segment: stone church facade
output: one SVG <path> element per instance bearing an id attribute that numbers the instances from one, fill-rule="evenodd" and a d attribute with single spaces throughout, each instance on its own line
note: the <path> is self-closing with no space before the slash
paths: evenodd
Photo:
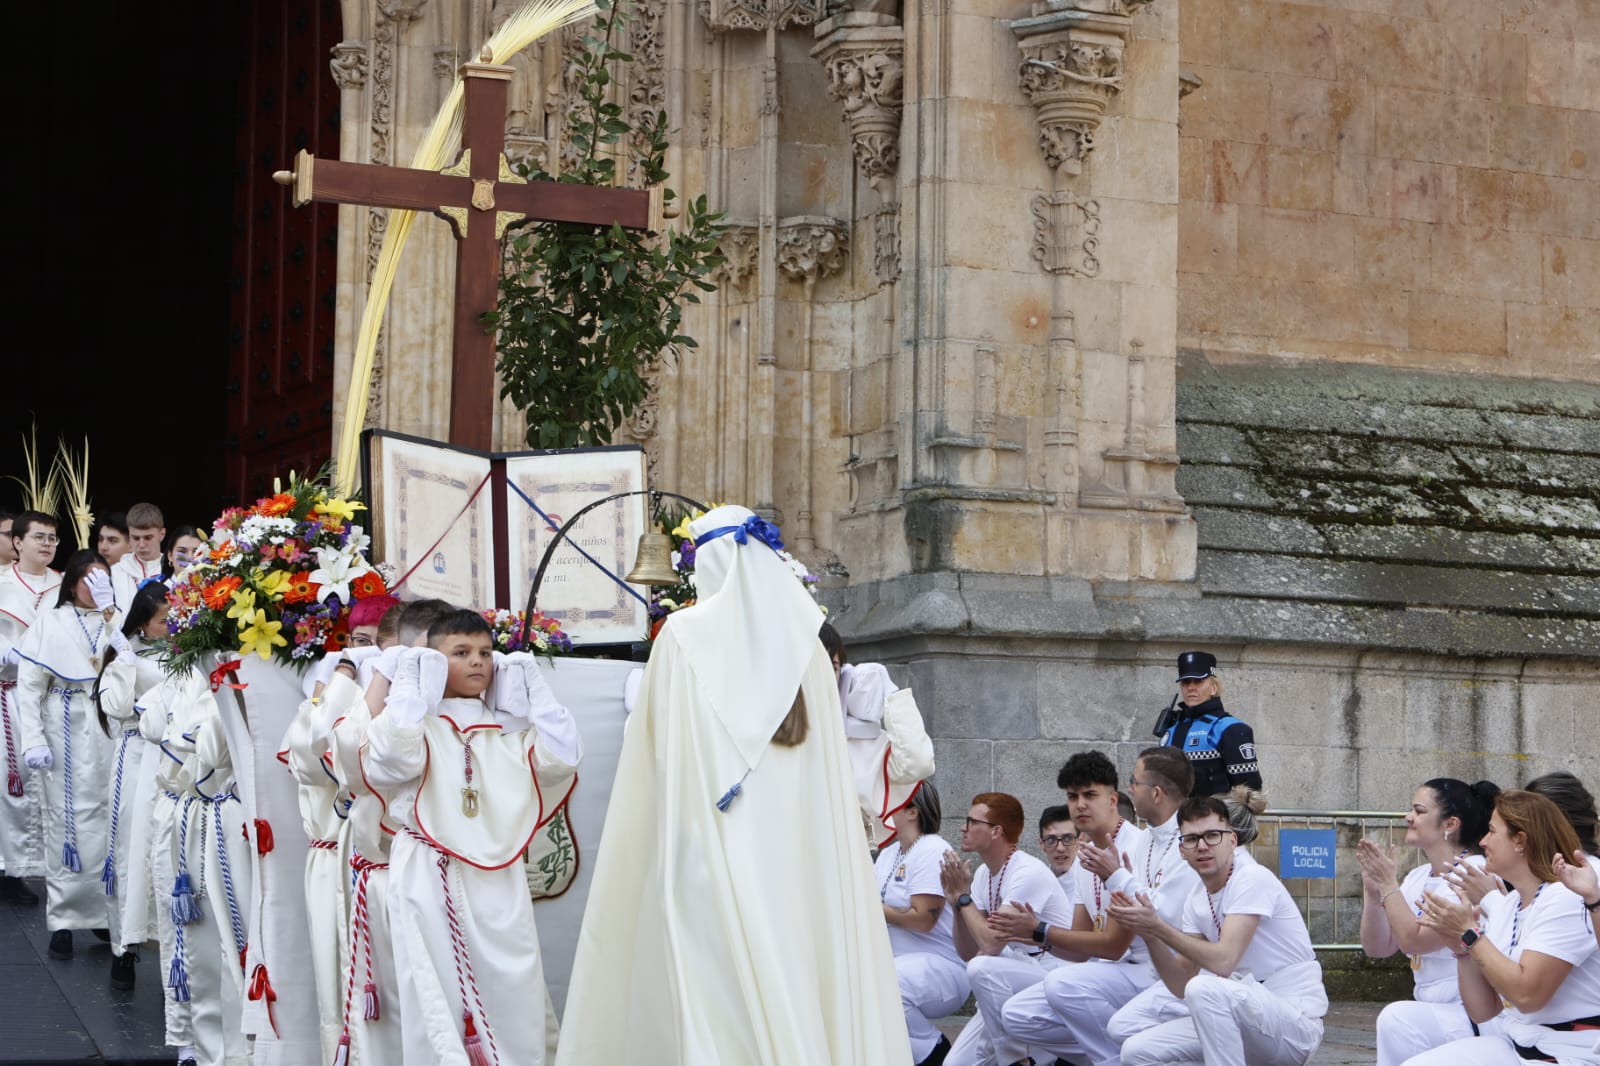
<path id="1" fill-rule="evenodd" d="M 1229 708 L 1255 725 L 1267 787 L 1276 806 L 1398 810 L 1425 776 L 1489 777 L 1508 785 L 1562 766 L 1596 779 L 1593 702 L 1600 686 L 1600 13 L 1586 0 L 1039 0 L 861 0 L 642 0 L 619 100 L 670 115 L 672 186 L 727 213 L 719 287 L 687 320 L 699 347 L 661 369 L 653 398 L 618 435 L 646 446 L 659 488 L 746 503 L 778 517 L 793 548 L 827 579 L 825 597 L 858 656 L 888 660 L 915 688 L 936 740 L 947 804 L 995 786 L 1019 793 L 1031 811 L 1057 799 L 1053 773 L 1066 753 L 1095 742 L 1128 764 L 1171 694 L 1177 652 L 1203 646 L 1220 657 Z M 405 163 L 463 61 L 514 5 L 483 0 L 343 0 L 344 40 L 333 51 L 344 159 Z M 429 220 L 415 233 L 389 309 L 369 419 L 401 432 L 441 436 L 447 412 L 451 257 L 446 225 Z M 513 154 L 561 166 L 574 29 L 517 58 L 508 131 Z M 343 405 L 360 306 L 386 221 L 382 212 L 340 207 L 334 424 Z M 502 412 L 502 442 L 521 442 L 516 416 Z"/>

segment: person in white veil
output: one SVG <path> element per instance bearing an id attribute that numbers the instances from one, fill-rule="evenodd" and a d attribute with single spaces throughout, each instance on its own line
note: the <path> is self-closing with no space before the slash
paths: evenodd
<path id="1" fill-rule="evenodd" d="M 817 637 L 822 613 L 774 551 L 782 546 L 777 529 L 742 506 L 722 506 L 690 523 L 697 547 L 697 604 L 669 616 L 657 637 L 624 738 L 563 1019 L 557 1066 L 638 1061 L 667 1066 L 737 1063 L 746 1066 L 811 1066 L 822 1063 L 910 1066 L 910 1052 L 890 947 L 865 848 L 831 660 Z"/>

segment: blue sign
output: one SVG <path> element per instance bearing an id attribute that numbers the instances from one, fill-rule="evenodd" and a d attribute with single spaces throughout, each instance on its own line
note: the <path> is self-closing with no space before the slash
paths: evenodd
<path id="1" fill-rule="evenodd" d="M 1303 830 L 1279 830 L 1279 877 L 1284 878 L 1334 879 L 1335 873 L 1336 829 L 1307 829 Z"/>

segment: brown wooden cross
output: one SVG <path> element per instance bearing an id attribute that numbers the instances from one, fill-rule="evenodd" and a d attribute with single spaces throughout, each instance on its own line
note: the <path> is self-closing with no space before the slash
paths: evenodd
<path id="1" fill-rule="evenodd" d="M 320 202 L 429 211 L 451 221 L 457 240 L 449 442 L 485 451 L 493 449 L 492 428 L 496 397 L 494 336 L 482 327 L 481 315 L 496 308 L 501 257 L 500 240 L 507 226 L 526 219 L 604 225 L 660 232 L 664 207 L 660 188 L 648 191 L 552 182 L 529 182 L 513 173 L 504 156 L 504 120 L 512 67 L 491 64 L 485 60 L 462 65 L 465 88 L 462 152 L 456 163 L 438 172 L 313 158 L 305 149 L 296 154 L 293 171 L 276 171 L 273 179 L 292 188 L 294 206 Z"/>

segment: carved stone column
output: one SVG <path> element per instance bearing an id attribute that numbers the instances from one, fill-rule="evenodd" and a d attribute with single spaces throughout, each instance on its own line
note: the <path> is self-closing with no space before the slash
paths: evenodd
<path id="1" fill-rule="evenodd" d="M 891 184 L 898 169 L 901 114 L 903 110 L 903 76 L 904 30 L 892 16 L 847 10 L 817 24 L 815 31 L 819 43 L 810 51 L 825 67 L 830 97 L 842 104 L 851 134 L 856 165 L 872 187 L 880 190 L 886 178 Z"/>
<path id="2" fill-rule="evenodd" d="M 1033 5 L 1033 16 L 1012 22 L 1022 56 L 1018 77 L 1024 94 L 1037 110 L 1041 149 L 1049 166 L 1077 175 L 1094 146 L 1094 135 L 1112 98 L 1121 90 L 1124 67 L 1124 50 L 1131 32 L 1131 10 L 1148 0 L 1043 0 Z"/>
<path id="3" fill-rule="evenodd" d="M 777 231 L 777 266 L 785 277 L 803 284 L 805 291 L 804 325 L 802 338 L 800 444 L 801 493 L 794 539 L 794 553 L 818 575 L 838 576 L 845 571 L 835 552 L 817 549 L 813 526 L 812 499 L 813 474 L 811 470 L 813 429 L 812 335 L 813 295 L 817 282 L 842 270 L 849 258 L 849 226 L 844 222 L 824 216 L 796 216 L 780 220 Z"/>

